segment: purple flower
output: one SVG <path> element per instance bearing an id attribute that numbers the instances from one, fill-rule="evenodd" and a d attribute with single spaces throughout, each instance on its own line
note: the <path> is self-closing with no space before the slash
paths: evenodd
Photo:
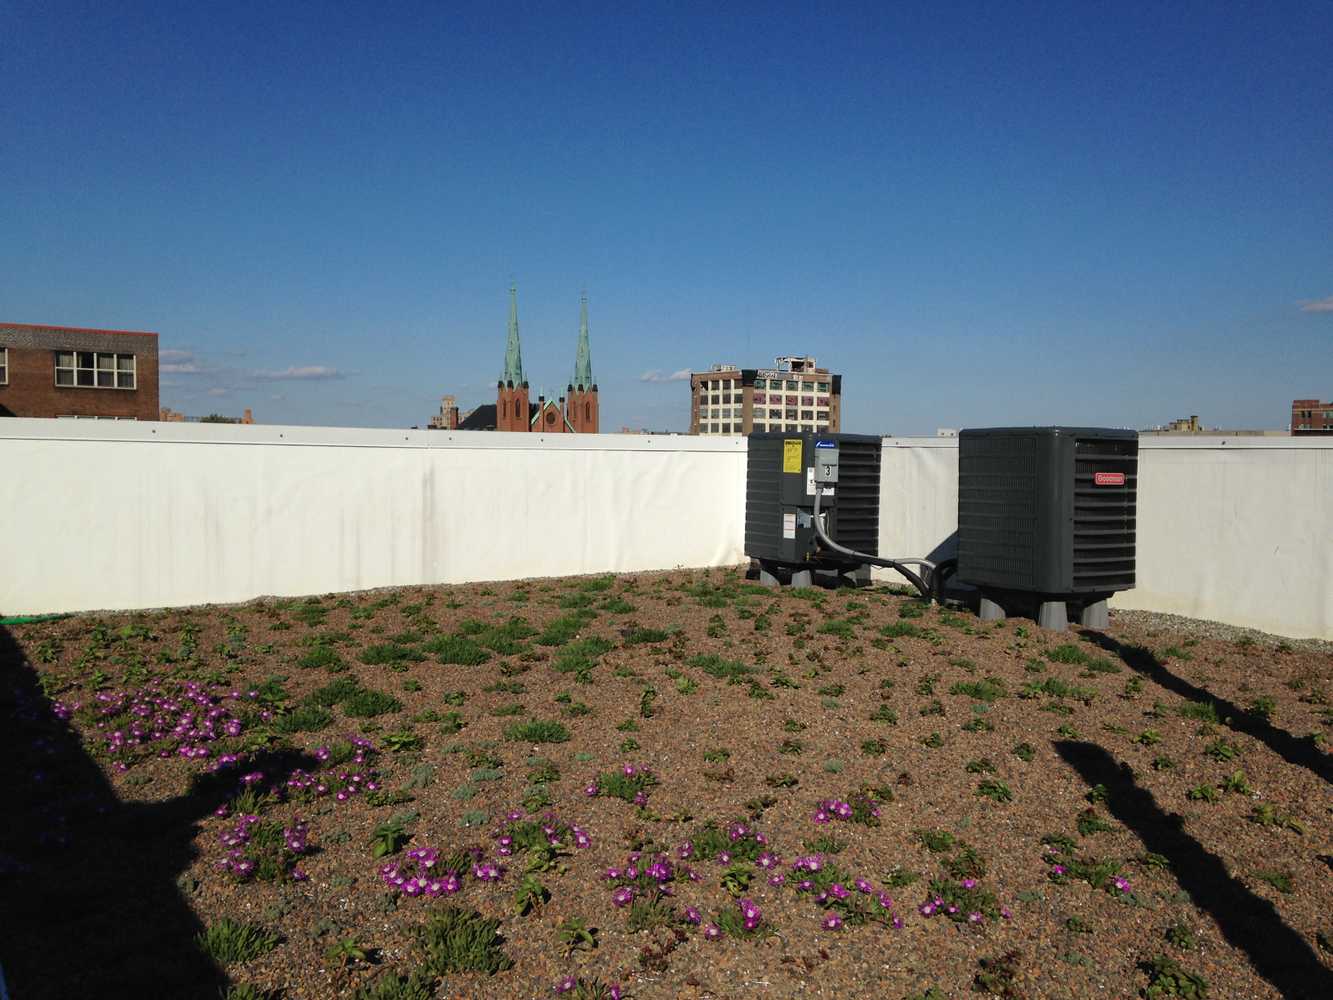
<path id="1" fill-rule="evenodd" d="M 854 885 L 857 890 L 863 893 L 868 894 L 873 892 L 873 885 L 866 879 L 862 877 L 855 880 Z"/>
<path id="2" fill-rule="evenodd" d="M 677 857 L 682 861 L 690 859 L 694 853 L 694 844 L 690 841 L 685 841 L 680 844 L 677 849 Z"/>
<path id="3" fill-rule="evenodd" d="M 702 921 L 702 917 L 700 911 L 693 907 L 687 907 L 684 911 L 683 916 L 683 920 L 687 923 L 694 925 L 699 925 Z"/>
<path id="4" fill-rule="evenodd" d="M 578 983 L 577 979 L 572 976 L 566 976 L 556 983 L 553 987 L 553 992 L 557 994 L 563 994 L 572 991 L 577 987 Z"/>
<path id="5" fill-rule="evenodd" d="M 887 892 L 882 891 L 878 895 L 877 899 L 880 906 L 885 909 L 893 908 L 894 902 Z"/>
<path id="6" fill-rule="evenodd" d="M 843 922 L 841 917 L 837 913 L 830 911 L 823 918 L 821 925 L 825 930 L 836 930 L 842 927 Z"/>
<path id="7" fill-rule="evenodd" d="M 704 938 L 709 941 L 717 941 L 721 936 L 721 931 L 717 924 L 710 924 L 704 927 L 703 934 Z"/>
<path id="8" fill-rule="evenodd" d="M 596 797 L 599 793 L 599 787 L 594 781 L 585 786 L 584 793 L 586 797 Z"/>
<path id="9" fill-rule="evenodd" d="M 785 875 L 780 872 L 769 875 L 768 882 L 771 886 L 779 887 L 785 883 Z"/>
<path id="10" fill-rule="evenodd" d="M 623 907 L 631 903 L 634 898 L 634 892 L 632 888 L 628 887 L 623 887 L 612 893 L 612 902 L 618 908 Z"/>
<path id="11" fill-rule="evenodd" d="M 974 911 L 969 913 L 967 918 L 970 923 L 978 924 L 982 922 L 982 914 Z"/>

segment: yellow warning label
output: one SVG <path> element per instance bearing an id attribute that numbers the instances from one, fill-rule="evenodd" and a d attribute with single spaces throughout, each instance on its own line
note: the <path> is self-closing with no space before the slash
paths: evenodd
<path id="1" fill-rule="evenodd" d="M 783 473 L 802 473 L 802 454 L 803 448 L 801 439 L 784 439 L 783 462 Z"/>

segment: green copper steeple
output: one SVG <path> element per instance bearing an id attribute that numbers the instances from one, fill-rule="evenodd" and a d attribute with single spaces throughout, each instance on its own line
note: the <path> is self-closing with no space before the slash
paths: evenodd
<path id="1" fill-rule="evenodd" d="M 586 293 L 581 296 L 580 328 L 577 347 L 576 360 L 572 385 L 580 390 L 592 388 L 594 383 L 591 365 L 588 321 L 587 298 Z"/>
<path id="2" fill-rule="evenodd" d="M 505 359 L 505 368 L 501 382 L 518 386 L 526 383 L 522 366 L 515 285 L 511 285 L 510 290 L 511 298 L 508 323 L 508 335 Z"/>

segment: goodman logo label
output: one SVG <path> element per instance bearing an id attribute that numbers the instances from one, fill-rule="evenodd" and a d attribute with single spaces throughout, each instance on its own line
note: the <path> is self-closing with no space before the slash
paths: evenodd
<path id="1" fill-rule="evenodd" d="M 1099 486 L 1124 486 L 1126 481 L 1125 473 L 1121 472 L 1095 472 L 1093 479 L 1094 485 Z"/>

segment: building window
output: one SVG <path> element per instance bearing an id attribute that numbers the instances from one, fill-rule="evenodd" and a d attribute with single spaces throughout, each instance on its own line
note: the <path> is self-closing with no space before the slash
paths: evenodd
<path id="1" fill-rule="evenodd" d="M 815 385 L 816 392 L 823 393 L 827 393 L 829 390 L 829 383 L 825 382 L 817 382 Z"/>
<path id="2" fill-rule="evenodd" d="M 730 404 L 732 401 L 732 395 L 729 391 L 722 394 L 721 402 L 725 404 Z"/>
<path id="3" fill-rule="evenodd" d="M 584 416 L 585 422 L 591 422 L 591 411 L 590 402 L 585 401 L 585 412 Z"/>
<path id="4" fill-rule="evenodd" d="M 8 382 L 8 369 L 7 348 L 0 348 L 0 385 L 6 385 Z"/>
<path id="5" fill-rule="evenodd" d="M 800 418 L 804 421 L 814 421 L 814 412 L 811 410 L 802 410 L 800 413 Z"/>
<path id="6" fill-rule="evenodd" d="M 753 395 L 753 403 L 757 405 L 765 405 L 767 400 L 766 394 L 762 392 L 755 392 Z"/>
<path id="7" fill-rule="evenodd" d="M 800 405 L 807 407 L 812 407 L 814 404 L 814 397 L 810 396 L 802 396 L 800 400 Z"/>
<path id="8" fill-rule="evenodd" d="M 785 412 L 785 419 L 788 421 L 796 421 L 798 418 L 798 410 L 789 407 Z"/>
<path id="9" fill-rule="evenodd" d="M 63 352 L 55 352 L 55 382 L 56 386 L 78 387 L 114 388 L 132 390 L 136 388 L 136 356 L 131 354 L 120 354 L 96 352 Z"/>
<path id="10" fill-rule="evenodd" d="M 777 408 L 770 408 L 768 411 L 768 418 L 775 420 L 780 420 L 782 416 L 782 410 Z"/>

